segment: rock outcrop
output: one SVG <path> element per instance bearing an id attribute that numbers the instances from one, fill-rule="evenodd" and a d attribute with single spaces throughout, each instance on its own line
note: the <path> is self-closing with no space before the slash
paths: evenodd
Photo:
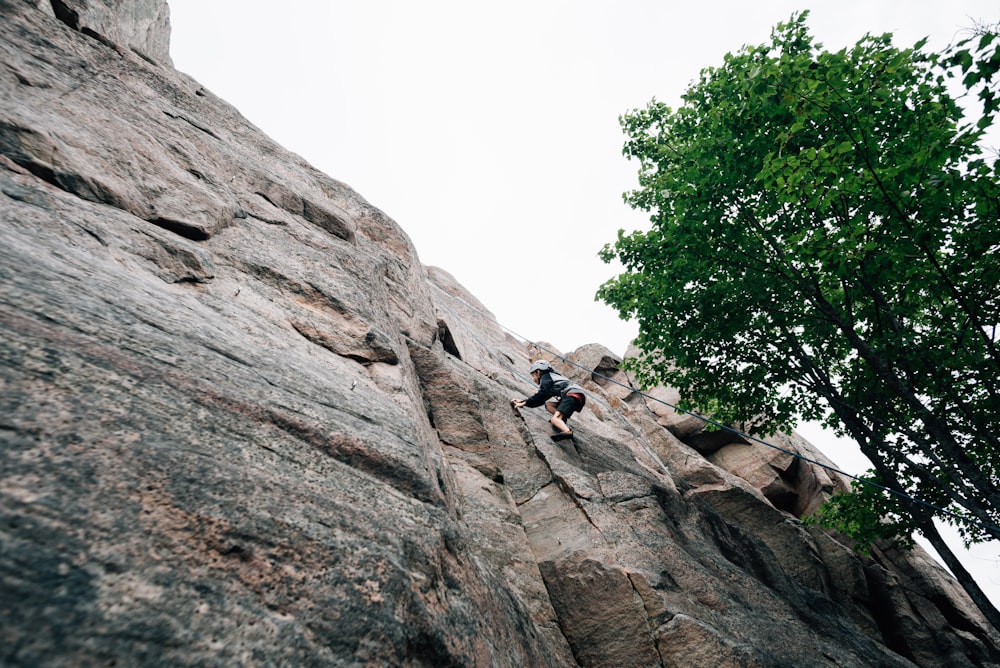
<path id="1" fill-rule="evenodd" d="M 861 559 L 837 539 L 798 520 L 843 481 L 818 466 L 740 439 L 704 436 L 699 424 L 632 390 L 618 356 L 596 344 L 569 353 L 555 365 L 590 391 L 588 406 L 574 421 L 577 440 L 553 444 L 543 410 L 513 411 L 508 399 L 533 391 L 523 372 L 533 358 L 556 356 L 507 336 L 486 308 L 441 269 L 423 267 L 404 231 L 359 195 L 272 142 L 231 107 L 170 66 L 165 2 L 0 0 L 0 154 L 0 663 L 9 666 L 162 665 L 649 666 L 1000 666 L 1000 640 L 949 576 L 922 553 L 885 549 Z M 806 441 L 789 435 L 781 446 L 826 461 Z M 670 388 L 654 388 L 652 397 L 670 398 Z"/>

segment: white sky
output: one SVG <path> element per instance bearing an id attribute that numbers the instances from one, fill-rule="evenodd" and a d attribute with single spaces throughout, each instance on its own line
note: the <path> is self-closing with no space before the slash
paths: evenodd
<path id="1" fill-rule="evenodd" d="M 617 272 L 597 258 L 598 250 L 615 239 L 618 230 L 644 227 L 646 218 L 623 205 L 621 194 L 635 187 L 637 165 L 623 158 L 619 115 L 644 106 L 654 97 L 674 107 L 701 69 L 721 64 L 723 56 L 747 44 L 767 43 L 773 25 L 808 7 L 810 32 L 830 50 L 852 45 L 866 33 L 892 32 L 896 46 L 907 47 L 926 35 L 933 50 L 952 41 L 974 22 L 996 23 L 1000 18 L 997 0 L 704 0 L 684 3 L 659 0 L 509 0 L 503 4 L 455 0 L 283 0 L 170 0 L 173 64 L 237 108 L 273 139 L 356 191 L 395 220 L 412 239 L 423 263 L 447 270 L 494 313 L 500 323 L 525 339 L 549 342 L 564 353 L 588 343 L 600 343 L 621 355 L 638 329 L 593 297 L 598 287 Z M 963 561 L 1000 605 L 1000 550 L 993 544 L 973 549 Z M 851 473 L 868 466 L 813 428 L 799 430 Z"/>

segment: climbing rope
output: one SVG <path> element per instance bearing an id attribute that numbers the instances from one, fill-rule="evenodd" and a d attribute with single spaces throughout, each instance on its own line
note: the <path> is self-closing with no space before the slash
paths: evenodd
<path id="1" fill-rule="evenodd" d="M 838 468 L 769 442 L 708 417 L 680 407 L 635 388 L 631 383 L 626 384 L 593 370 L 588 369 L 558 353 L 536 343 L 505 326 L 492 317 L 458 296 L 449 293 L 435 285 L 443 293 L 454 299 L 503 330 L 537 349 L 609 382 L 628 389 L 644 398 L 657 402 L 678 412 L 689 415 L 715 427 L 729 432 L 751 442 L 760 444 L 798 459 L 820 467 L 914 504 L 919 505 L 967 524 L 980 527 L 992 532 L 1000 531 L 1000 527 L 992 525 L 974 518 L 967 517 L 905 493 L 879 484 L 869 479 L 851 474 Z M 642 443 L 647 452 L 652 455 L 668 475 L 675 477 L 658 456 Z M 460 323 L 461 320 L 455 312 L 444 306 Z M 476 339 L 488 350 L 487 346 L 473 334 Z M 603 401 L 612 410 L 616 410 Z"/>

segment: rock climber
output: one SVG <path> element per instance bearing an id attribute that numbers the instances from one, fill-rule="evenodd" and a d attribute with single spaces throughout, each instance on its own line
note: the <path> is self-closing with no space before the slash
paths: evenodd
<path id="1" fill-rule="evenodd" d="M 510 401 L 515 408 L 544 406 L 551 415 L 550 423 L 557 432 L 550 437 L 555 441 L 573 438 L 573 432 L 566 424 L 572 414 L 582 409 L 586 401 L 586 397 L 583 388 L 555 371 L 546 360 L 537 360 L 529 370 L 532 379 L 539 387 L 538 392 L 526 399 L 515 398 Z"/>

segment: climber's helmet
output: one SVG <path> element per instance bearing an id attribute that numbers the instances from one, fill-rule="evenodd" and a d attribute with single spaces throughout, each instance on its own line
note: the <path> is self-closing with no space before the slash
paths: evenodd
<path id="1" fill-rule="evenodd" d="M 551 365 L 547 361 L 543 360 L 538 360 L 530 367 L 529 373 L 533 373 L 537 371 L 543 373 L 551 371 L 552 369 Z"/>

